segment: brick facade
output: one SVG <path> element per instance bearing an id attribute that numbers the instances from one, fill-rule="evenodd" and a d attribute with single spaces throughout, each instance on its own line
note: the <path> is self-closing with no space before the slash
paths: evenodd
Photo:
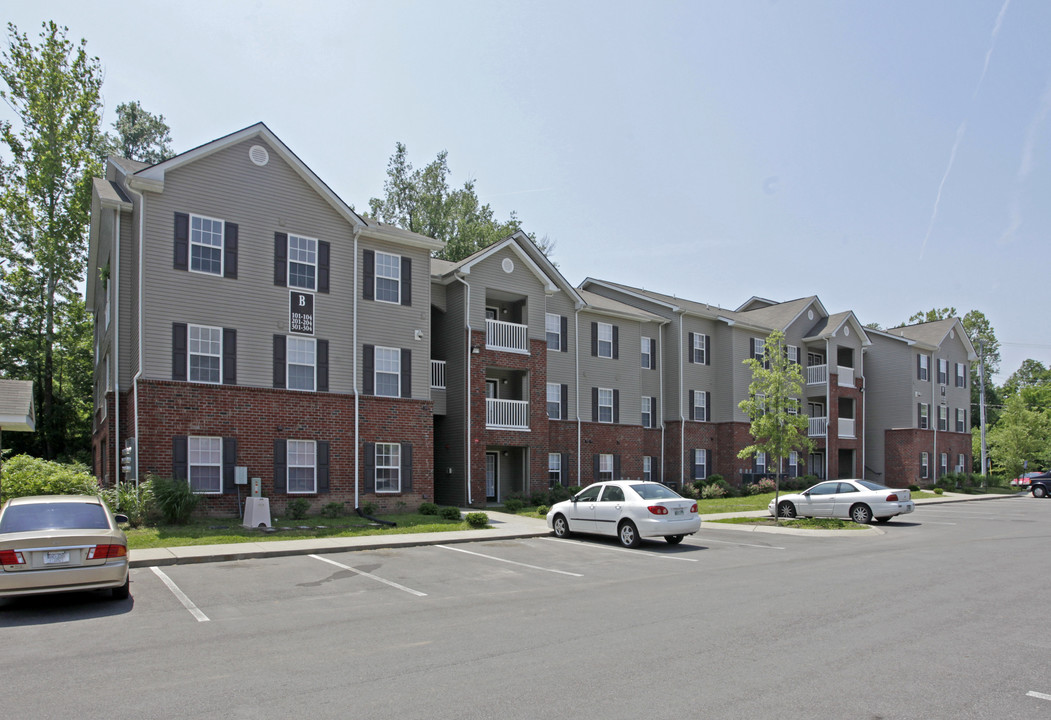
<path id="1" fill-rule="evenodd" d="M 932 487 L 941 473 L 938 464 L 940 453 L 948 453 L 948 473 L 954 472 L 958 455 L 963 454 L 965 459 L 964 468 L 969 471 L 972 465 L 972 434 L 929 430 L 907 429 L 890 429 L 885 432 L 886 475 L 880 483 L 894 487 L 905 487 L 912 485 Z M 921 452 L 929 453 L 929 467 L 926 479 L 921 476 Z"/>

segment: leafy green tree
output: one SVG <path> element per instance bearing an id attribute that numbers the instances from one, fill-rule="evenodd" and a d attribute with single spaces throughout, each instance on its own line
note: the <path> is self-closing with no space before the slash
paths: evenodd
<path id="1" fill-rule="evenodd" d="M 1005 398 L 1020 396 L 1028 409 L 1039 410 L 1051 408 L 1051 370 L 1038 361 L 1031 359 L 1025 359 L 1017 371 L 1008 378 L 1000 389 L 1001 395 Z"/>
<path id="2" fill-rule="evenodd" d="M 520 230 L 521 222 L 513 210 L 506 221 L 497 221 L 491 207 L 478 199 L 474 179 L 468 179 L 460 189 L 449 188 L 447 151 L 441 151 L 433 161 L 421 169 L 415 169 L 408 159 L 406 146 L 399 141 L 388 165 L 383 197 L 369 199 L 370 213 L 379 220 L 445 242 L 447 246 L 435 256 L 445 260 L 458 261 Z M 545 237 L 538 242 L 532 234 L 528 235 L 546 255 L 550 253 L 555 245 Z"/>
<path id="3" fill-rule="evenodd" d="M 117 105 L 117 118 L 113 125 L 116 135 L 106 134 L 104 140 L 104 155 L 112 154 L 145 163 L 155 164 L 175 156 L 171 144 L 170 128 L 166 123 L 163 115 L 154 115 L 143 109 L 138 100 Z"/>
<path id="4" fill-rule="evenodd" d="M 954 317 L 958 317 L 958 313 L 955 307 L 947 307 L 943 308 L 933 308 L 929 310 L 916 312 L 906 321 L 906 325 L 912 324 L 933 322 Z"/>
<path id="5" fill-rule="evenodd" d="M 92 177 L 100 171 L 98 159 L 102 72 L 98 59 L 88 57 L 85 40 L 76 45 L 66 37 L 68 30 L 50 21 L 43 23 L 38 46 L 9 22 L 9 46 L 0 59 L 1 97 L 13 111 L 16 122 L 0 121 L 0 137 L 8 152 L 8 160 L 0 164 L 4 184 L 0 192 L 0 293 L 4 298 L 0 323 L 0 366 L 10 377 L 33 380 L 37 396 L 38 430 L 32 435 L 33 452 L 51 458 L 70 455 L 79 449 L 73 439 L 83 430 L 76 423 L 90 423 L 90 415 L 83 417 L 69 411 L 74 384 L 64 385 L 68 368 L 56 359 L 56 353 L 86 346 L 82 335 L 86 330 L 90 348 L 90 324 L 86 322 L 77 284 L 84 276 Z"/>
<path id="6" fill-rule="evenodd" d="M 794 450 L 807 455 L 814 447 L 808 435 L 809 419 L 800 410 L 800 399 L 803 395 L 805 384 L 800 364 L 789 360 L 784 335 L 781 331 L 774 331 L 765 341 L 762 361 L 752 357 L 743 361 L 753 372 L 747 398 L 739 403 L 741 410 L 750 417 L 753 442 L 738 453 L 740 458 L 753 457 L 760 452 L 765 453 L 768 459 L 776 461 L 775 503 L 779 499 L 781 462 Z"/>
<path id="7" fill-rule="evenodd" d="M 1001 472 L 1009 478 L 1017 477 L 1022 471 L 1027 460 L 1029 470 L 1044 470 L 1051 466 L 1051 413 L 1047 410 L 1035 410 L 1028 408 L 1020 394 L 1007 399 L 1002 415 L 997 424 L 987 432 L 987 440 L 994 469 Z"/>

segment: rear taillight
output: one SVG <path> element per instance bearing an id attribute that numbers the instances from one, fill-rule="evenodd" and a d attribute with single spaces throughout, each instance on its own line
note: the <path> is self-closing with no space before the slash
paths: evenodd
<path id="1" fill-rule="evenodd" d="M 87 559 L 103 559 L 123 557 L 127 554 L 126 546 L 117 544 L 105 544 L 95 546 L 89 551 Z"/>
<path id="2" fill-rule="evenodd" d="M 648 509 L 652 514 L 657 515 L 667 515 L 669 512 L 667 508 L 659 505 L 649 506 Z"/>
<path id="3" fill-rule="evenodd" d="M 696 503 L 694 503 L 691 508 L 690 511 L 692 513 L 697 513 L 698 511 L 698 507 Z"/>
<path id="4" fill-rule="evenodd" d="M 899 499 L 896 493 L 892 493 L 886 498 L 886 502 L 897 502 Z"/>
<path id="5" fill-rule="evenodd" d="M 25 563 L 21 552 L 10 550 L 0 550 L 0 565 L 20 565 Z"/>

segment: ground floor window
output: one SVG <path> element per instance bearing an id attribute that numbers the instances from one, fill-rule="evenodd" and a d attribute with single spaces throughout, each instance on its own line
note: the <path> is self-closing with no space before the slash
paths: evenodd
<path id="1" fill-rule="evenodd" d="M 646 481 L 653 481 L 653 458 L 649 456 L 643 456 L 643 479 Z"/>
<path id="2" fill-rule="evenodd" d="M 376 492 L 400 492 L 401 488 L 400 476 L 401 462 L 401 445 L 396 443 L 375 443 L 375 450 Z"/>
<path id="3" fill-rule="evenodd" d="M 287 490 L 288 494 L 303 493 L 317 493 L 316 472 L 316 441 L 294 440 L 287 440 Z"/>
<path id="4" fill-rule="evenodd" d="M 189 437 L 187 441 L 188 457 L 188 476 L 190 487 L 194 493 L 222 493 L 222 437 Z"/>
<path id="5" fill-rule="evenodd" d="M 598 473 L 597 480 L 610 480 L 614 479 L 613 454 L 599 454 Z"/>
<path id="6" fill-rule="evenodd" d="M 548 453 L 548 460 L 549 486 L 553 487 L 553 486 L 561 484 L 562 471 L 561 464 L 561 453 Z"/>
<path id="7" fill-rule="evenodd" d="M 927 452 L 920 452 L 920 479 L 927 479 L 929 476 L 929 456 Z"/>

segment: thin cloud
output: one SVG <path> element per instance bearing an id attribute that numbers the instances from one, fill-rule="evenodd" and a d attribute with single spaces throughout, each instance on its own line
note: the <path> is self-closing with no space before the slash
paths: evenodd
<path id="1" fill-rule="evenodd" d="M 1011 0 L 1006 0 L 1000 11 L 995 22 L 991 37 L 990 45 L 987 51 L 981 74 L 972 97 L 972 101 L 976 98 L 983 82 L 989 66 L 992 54 L 1002 23 L 1002 22 Z"/>
<path id="2" fill-rule="evenodd" d="M 1036 147 L 1039 140 L 1041 131 L 1051 113 L 1051 82 L 1049 82 L 1042 94 L 1038 108 L 1028 127 L 1023 145 L 1019 167 L 1016 176 L 1016 184 L 1014 196 L 1011 201 L 1008 208 L 1008 225 L 998 240 L 998 244 L 1003 244 L 1011 240 L 1016 232 L 1022 225 L 1021 202 L 1021 190 L 1028 180 L 1035 166 Z"/>

